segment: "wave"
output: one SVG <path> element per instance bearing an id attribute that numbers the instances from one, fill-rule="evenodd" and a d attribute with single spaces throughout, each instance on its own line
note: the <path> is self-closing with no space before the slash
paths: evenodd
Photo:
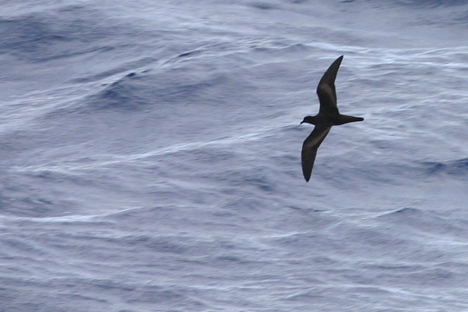
<path id="1" fill-rule="evenodd" d="M 463 176 L 468 175 L 468 157 L 460 159 L 442 162 L 423 162 L 422 164 L 423 168 L 428 175 L 438 175 L 443 173 L 445 174 L 458 176 L 463 175 Z"/>
<path id="2" fill-rule="evenodd" d="M 451 216 L 446 215 L 443 211 L 424 209 L 412 207 L 406 207 L 385 213 L 377 217 L 378 220 L 385 223 L 392 223 L 407 227 L 413 231 L 418 231 L 430 233 L 435 236 L 442 235 L 439 239 L 451 241 L 456 243 L 458 239 L 447 239 L 444 235 L 458 237 L 466 236 L 467 232 L 467 221 L 462 219 L 456 220 Z"/>
<path id="3" fill-rule="evenodd" d="M 86 170 L 122 163 L 128 163 L 136 161 L 143 161 L 149 158 L 189 151 L 213 147 L 219 147 L 228 146 L 263 139 L 269 136 L 273 136 L 278 129 L 273 127 L 263 127 L 252 133 L 248 133 L 207 141 L 174 144 L 166 147 L 162 147 L 148 152 L 123 155 L 102 155 L 76 159 L 68 158 L 63 164 L 50 165 L 28 166 L 13 166 L 9 169 L 16 172 L 44 172 L 48 171 L 64 173 L 76 170 Z"/>
<path id="4" fill-rule="evenodd" d="M 452 6 L 456 6 L 465 5 L 467 2 L 464 0 L 396 0 L 392 1 L 389 1 L 395 5 L 406 7 L 418 8 L 425 7 L 432 7 L 434 8 L 442 6 L 448 7 Z"/>
<path id="5" fill-rule="evenodd" d="M 20 58 L 33 62 L 43 62 L 48 60 L 62 58 L 82 54 L 96 52 L 96 49 L 112 49 L 108 46 L 103 46 L 98 48 L 93 45 L 89 45 L 91 41 L 97 42 L 109 36 L 122 35 L 122 30 L 114 26 L 104 26 L 104 24 L 98 22 L 103 18 L 98 16 L 98 12 L 82 6 L 63 6 L 47 11 L 43 10 L 25 14 L 7 17 L 0 19 L 0 37 L 2 40 L 0 51 L 4 53 L 10 53 Z"/>

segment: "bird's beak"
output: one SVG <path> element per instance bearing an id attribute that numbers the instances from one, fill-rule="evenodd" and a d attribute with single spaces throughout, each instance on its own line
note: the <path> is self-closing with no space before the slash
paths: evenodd
<path id="1" fill-rule="evenodd" d="M 299 123 L 302 124 L 305 122 L 303 121 L 301 122 Z"/>

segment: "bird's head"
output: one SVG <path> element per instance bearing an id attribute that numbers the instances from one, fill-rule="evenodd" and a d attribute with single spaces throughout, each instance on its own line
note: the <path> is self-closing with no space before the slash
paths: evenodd
<path id="1" fill-rule="evenodd" d="M 303 123 L 307 123 L 315 125 L 315 116 L 306 116 L 301 123 L 301 124 Z"/>

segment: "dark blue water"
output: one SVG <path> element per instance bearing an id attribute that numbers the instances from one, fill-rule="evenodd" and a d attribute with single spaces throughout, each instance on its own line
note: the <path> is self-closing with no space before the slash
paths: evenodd
<path id="1" fill-rule="evenodd" d="M 196 1 L 41 1 L 2 1 L 0 11 L 0 312 L 60 311 L 73 312 L 104 311 L 132 312 L 170 311 L 467 311 L 468 239 L 468 88 L 468 47 L 465 42 L 468 5 L 465 1 Z M 340 112 L 365 118 L 364 122 L 334 127 L 320 148 L 310 183 L 303 180 L 300 163 L 301 144 L 313 127 L 298 122 L 319 110 L 315 87 L 326 68 L 340 55 L 345 55 L 336 82 Z"/>

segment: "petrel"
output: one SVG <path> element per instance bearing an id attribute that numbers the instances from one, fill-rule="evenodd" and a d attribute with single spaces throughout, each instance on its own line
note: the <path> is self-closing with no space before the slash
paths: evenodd
<path id="1" fill-rule="evenodd" d="M 314 129 L 304 142 L 302 148 L 302 166 L 304 178 L 308 182 L 311 176 L 312 171 L 318 148 L 334 125 L 341 125 L 347 123 L 359 121 L 363 121 L 363 118 L 344 115 L 340 114 L 337 105 L 337 99 L 335 87 L 335 81 L 338 70 L 344 56 L 339 56 L 330 66 L 324 74 L 319 83 L 317 89 L 320 105 L 319 113 L 315 116 L 306 116 L 301 123 L 307 123 L 315 125 Z"/>

